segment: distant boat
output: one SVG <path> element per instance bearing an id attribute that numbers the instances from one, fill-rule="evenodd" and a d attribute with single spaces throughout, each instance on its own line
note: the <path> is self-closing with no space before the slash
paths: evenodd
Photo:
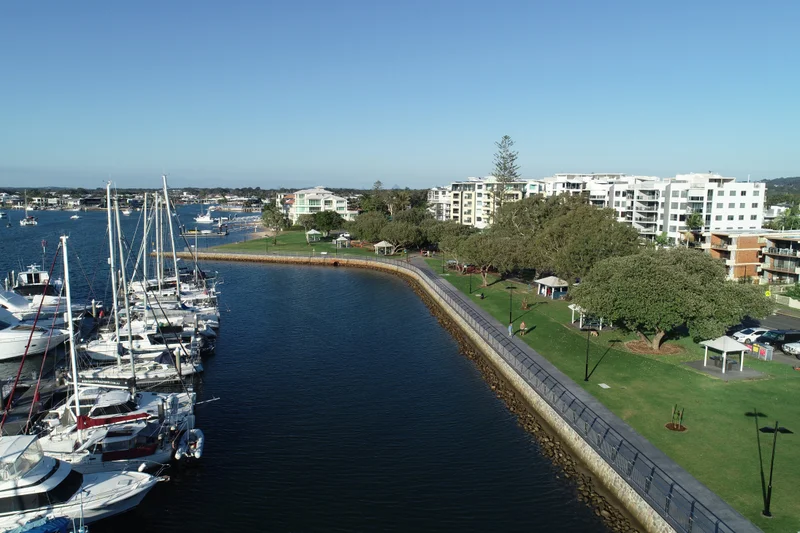
<path id="1" fill-rule="evenodd" d="M 0 219 L 7 219 L 8 217 L 7 213 L 3 212 L 5 211 L 0 211 Z"/>
<path id="2" fill-rule="evenodd" d="M 28 211 L 27 196 L 25 191 L 25 201 L 24 205 L 25 213 L 25 217 L 20 220 L 20 226 L 34 226 L 38 224 L 36 217 L 28 215 Z"/>
<path id="3" fill-rule="evenodd" d="M 210 224 L 217 223 L 217 220 L 211 217 L 212 206 L 210 206 L 206 212 L 201 214 L 195 217 L 194 216 L 194 221 L 199 224 Z"/>
<path id="4" fill-rule="evenodd" d="M 74 215 L 70 216 L 70 219 L 80 219 L 80 216 L 78 215 Z"/>
<path id="5" fill-rule="evenodd" d="M 123 210 L 122 209 L 121 213 L 126 216 L 130 216 L 132 213 L 132 209 L 128 208 Z"/>

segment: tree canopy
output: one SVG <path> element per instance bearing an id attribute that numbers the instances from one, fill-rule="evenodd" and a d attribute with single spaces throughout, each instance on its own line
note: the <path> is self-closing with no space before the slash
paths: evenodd
<path id="1" fill-rule="evenodd" d="M 388 221 L 385 215 L 379 212 L 373 211 L 369 212 L 365 212 L 357 216 L 353 222 L 349 224 L 350 232 L 359 239 L 370 242 L 379 242 L 381 231 Z"/>
<path id="2" fill-rule="evenodd" d="M 497 180 L 497 184 L 495 185 L 494 204 L 497 209 L 502 207 L 506 189 L 511 182 L 516 181 L 519 177 L 519 166 L 516 162 L 518 156 L 518 152 L 512 150 L 514 143 L 510 136 L 504 135 L 500 141 L 495 143 L 497 151 L 494 155 L 494 166 L 492 174 Z"/>
<path id="3" fill-rule="evenodd" d="M 598 263 L 571 292 L 574 301 L 588 312 L 611 320 L 628 330 L 637 332 L 644 339 L 647 334 L 652 334 L 650 342 L 654 350 L 658 350 L 665 336 L 684 326 L 695 340 L 708 339 L 722 335 L 729 327 L 739 323 L 746 317 L 761 318 L 772 312 L 773 304 L 758 286 L 727 281 L 724 264 L 701 251 L 679 248 L 641 251 L 637 254 L 606 259 Z"/>
<path id="4" fill-rule="evenodd" d="M 418 246 L 422 243 L 423 235 L 418 225 L 407 222 L 402 222 L 392 221 L 383 226 L 380 232 L 380 238 L 389 242 L 393 245 L 392 254 L 398 253 L 401 249 Z"/>
<path id="5" fill-rule="evenodd" d="M 339 213 L 332 211 L 321 211 L 314 214 L 314 223 L 317 229 L 326 234 L 332 230 L 342 228 L 344 225 L 344 220 Z"/>
<path id="6" fill-rule="evenodd" d="M 261 219 L 265 227 L 273 231 L 274 244 L 277 244 L 277 234 L 278 230 L 286 226 L 288 221 L 281 209 L 273 203 L 267 203 L 262 209 Z"/>

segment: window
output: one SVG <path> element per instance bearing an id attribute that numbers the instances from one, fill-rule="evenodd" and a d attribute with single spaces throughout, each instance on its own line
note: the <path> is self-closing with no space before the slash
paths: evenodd
<path id="1" fill-rule="evenodd" d="M 670 216 L 670 220 L 673 221 L 677 221 L 677 214 L 671 214 Z"/>
<path id="2" fill-rule="evenodd" d="M 734 215 L 728 215 L 727 220 L 730 221 L 734 220 Z"/>
<path id="3" fill-rule="evenodd" d="M 715 218 L 716 221 L 721 221 L 722 219 L 722 215 L 716 215 Z"/>
<path id="4" fill-rule="evenodd" d="M 720 202 L 716 204 L 716 207 L 720 209 L 723 208 L 724 204 Z"/>
<path id="5" fill-rule="evenodd" d="M 482 218 L 480 217 L 476 217 L 476 222 L 481 222 L 482 220 Z"/>
<path id="6" fill-rule="evenodd" d="M 735 208 L 736 203 L 732 202 L 728 204 L 728 207 L 731 208 Z"/>
<path id="7" fill-rule="evenodd" d="M 739 219 L 738 217 L 739 220 L 744 220 L 744 215 L 739 215 Z"/>
<path id="8" fill-rule="evenodd" d="M 750 219 L 753 220 L 757 220 L 757 215 L 751 215 Z"/>
<path id="9" fill-rule="evenodd" d="M 686 209 L 686 203 L 681 203 L 679 208 L 681 209 L 679 210 L 685 211 Z"/>
<path id="10" fill-rule="evenodd" d="M 476 197 L 479 198 L 483 197 L 482 196 L 482 193 L 476 193 Z"/>
<path id="11" fill-rule="evenodd" d="M 754 190 L 753 192 L 753 196 L 757 197 L 760 196 L 760 191 L 758 190 Z"/>
<path id="12" fill-rule="evenodd" d="M 675 198 L 679 197 L 679 191 L 675 190 L 676 191 L 672 191 L 672 197 Z"/>
<path id="13" fill-rule="evenodd" d="M 740 193 L 740 196 L 746 196 L 746 190 L 742 190 Z"/>
<path id="14" fill-rule="evenodd" d="M 679 217 L 679 221 L 684 222 L 686 220 L 686 216 L 685 214 L 681 214 Z"/>
<path id="15" fill-rule="evenodd" d="M 675 226 L 669 226 L 669 231 L 674 233 L 675 232 L 677 231 L 677 227 Z"/>
<path id="16" fill-rule="evenodd" d="M 676 209 L 678 208 L 678 204 L 677 202 L 673 202 L 670 204 L 670 208 L 672 209 Z"/>
<path id="17" fill-rule="evenodd" d="M 734 190 L 732 190 L 729 192 L 729 196 L 736 196 L 736 191 Z"/>
<path id="18" fill-rule="evenodd" d="M 740 209 L 744 209 L 746 206 L 746 204 L 744 203 L 740 203 Z"/>
<path id="19" fill-rule="evenodd" d="M 687 196 L 687 192 L 689 191 L 683 190 L 685 191 L 681 191 L 680 196 L 682 198 L 686 198 Z"/>
<path id="20" fill-rule="evenodd" d="M 759 206 L 760 205 L 756 202 L 751 204 L 753 209 L 757 209 Z"/>

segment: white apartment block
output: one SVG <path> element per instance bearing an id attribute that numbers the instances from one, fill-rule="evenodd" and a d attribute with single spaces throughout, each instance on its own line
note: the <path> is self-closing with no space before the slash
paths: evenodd
<path id="1" fill-rule="evenodd" d="M 735 178 L 709 173 L 692 173 L 664 179 L 650 176 L 631 176 L 623 174 L 557 174 L 551 177 L 525 180 L 507 194 L 507 202 L 536 194 L 551 196 L 565 194 L 585 196 L 593 206 L 614 209 L 619 221 L 631 224 L 645 238 L 653 238 L 662 233 L 677 242 L 686 230 L 686 217 L 693 212 L 700 213 L 704 222 L 703 231 L 753 230 L 762 228 L 766 188 L 764 183 L 737 182 Z M 496 181 L 493 177 L 485 178 L 471 178 L 466 182 L 454 182 L 449 187 L 451 194 L 451 219 L 467 225 L 483 228 L 490 224 L 492 203 L 487 198 L 487 188 Z"/>
<path id="2" fill-rule="evenodd" d="M 451 220 L 451 202 L 450 187 L 433 187 L 428 192 L 428 196 L 427 200 L 428 204 L 428 209 L 435 219 L 441 221 Z"/>
<path id="3" fill-rule="evenodd" d="M 456 221 L 464 225 L 469 225 L 481 229 L 490 225 L 496 206 L 494 198 L 497 180 L 493 175 L 481 178 L 471 177 L 464 181 L 451 183 L 447 188 L 450 192 L 450 216 L 446 219 Z M 504 202 L 516 201 L 524 197 L 526 184 L 525 180 L 509 183 L 504 192 Z"/>
<path id="4" fill-rule="evenodd" d="M 310 189 L 299 190 L 294 193 L 294 202 L 289 206 L 288 215 L 293 224 L 296 223 L 300 216 L 304 214 L 313 214 L 323 211 L 334 211 L 341 215 L 344 220 L 352 221 L 359 212 L 348 209 L 348 203 L 346 198 L 338 196 L 331 192 L 321 187 L 315 187 Z"/>

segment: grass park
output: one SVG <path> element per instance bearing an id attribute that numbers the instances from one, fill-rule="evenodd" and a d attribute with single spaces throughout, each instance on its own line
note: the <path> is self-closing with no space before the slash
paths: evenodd
<path id="1" fill-rule="evenodd" d="M 587 335 L 570 324 L 569 302 L 538 297 L 528 284 L 499 279 L 490 275 L 487 287 L 480 287 L 481 277 L 473 274 L 471 299 L 502 323 L 507 325 L 510 306 L 516 330 L 523 320 L 529 329 L 523 340 L 674 460 L 764 531 L 800 531 L 800 499 L 794 491 L 800 472 L 800 373 L 787 364 L 746 357 L 745 366 L 762 373 L 759 379 L 726 381 L 698 372 L 683 363 L 703 359 L 703 348 L 687 337 L 669 339 L 667 343 L 680 346 L 677 354 L 640 354 L 629 351 L 624 344 L 637 336 L 614 329 L 605 329 L 595 337 L 588 337 L 590 381 L 584 381 Z M 303 231 L 286 231 L 274 237 L 260 238 L 214 247 L 215 251 L 242 253 L 320 253 L 374 256 L 374 251 L 366 248 L 337 248 L 330 238 L 308 244 Z M 755 409 L 760 413 L 759 427 L 773 425 L 776 420 L 797 434 L 779 436 L 775 461 L 771 507 L 772 519 L 761 516 L 763 505 L 755 418 L 745 415 Z M 443 276 L 458 289 L 469 295 L 470 276 L 448 269 Z M 666 430 L 675 405 L 684 411 L 684 433 Z M 761 433 L 761 450 L 767 477 L 772 447 L 772 434 Z M 442 261 L 438 258 L 426 260 L 435 271 L 442 272 Z M 521 304 L 525 297 L 530 307 L 523 311 Z M 508 286 L 515 286 L 510 300 Z"/>
<path id="2" fill-rule="evenodd" d="M 677 344 L 683 349 L 675 355 L 655 355 L 632 353 L 624 345 L 637 336 L 606 328 L 596 337 L 589 337 L 589 382 L 584 381 L 587 334 L 570 325 L 569 302 L 539 297 L 525 284 L 489 277 L 489 287 L 481 287 L 480 275 L 473 275 L 471 298 L 504 325 L 508 323 L 511 291 L 511 308 L 516 331 L 523 320 L 529 329 L 523 340 L 674 460 L 764 531 L 800 531 L 800 500 L 794 490 L 800 477 L 800 394 L 800 373 L 787 364 L 746 357 L 744 365 L 763 373 L 763 378 L 728 382 L 696 371 L 682 363 L 703 359 L 703 348 L 687 337 L 668 340 L 669 344 Z M 778 436 L 771 505 L 772 519 L 761 516 L 763 506 L 755 419 L 745 415 L 755 409 L 764 416 L 759 419 L 759 427 L 773 425 L 776 420 L 797 434 Z M 443 277 L 465 294 L 469 293 L 470 277 L 449 269 Z M 684 432 L 669 431 L 664 425 L 671 421 L 672 409 L 676 405 L 685 411 L 683 423 L 688 429 Z M 773 435 L 761 432 L 761 445 L 767 477 Z M 430 266 L 441 273 L 441 260 L 428 260 Z M 522 310 L 522 297 L 528 297 L 529 309 Z M 608 389 L 600 388 L 600 382 L 609 385 Z M 485 299 L 477 297 L 483 291 Z"/>

